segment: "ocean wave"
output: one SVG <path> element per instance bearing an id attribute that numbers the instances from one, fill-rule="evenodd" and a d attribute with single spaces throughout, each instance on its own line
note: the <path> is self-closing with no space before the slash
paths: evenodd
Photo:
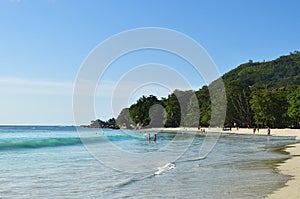
<path id="1" fill-rule="evenodd" d="M 80 138 L 77 138 L 74 137 L 70 138 L 51 138 L 43 139 L 23 140 L 15 140 L 3 142 L 0 142 L 0 150 L 4 150 L 22 148 L 33 148 L 52 147 L 62 146 L 71 145 L 80 144 L 82 143 Z"/>
<path id="2" fill-rule="evenodd" d="M 16 149 L 21 148 L 34 148 L 51 147 L 55 147 L 73 145 L 85 143 L 84 144 L 107 142 L 108 141 L 114 142 L 128 140 L 135 139 L 139 139 L 132 136 L 126 135 L 110 135 L 104 136 L 106 135 L 100 135 L 102 136 L 92 137 L 81 137 L 83 138 L 75 137 L 67 137 L 55 138 L 33 139 L 25 139 L 17 140 L 19 139 L 9 140 L 0 140 L 0 150 Z"/>

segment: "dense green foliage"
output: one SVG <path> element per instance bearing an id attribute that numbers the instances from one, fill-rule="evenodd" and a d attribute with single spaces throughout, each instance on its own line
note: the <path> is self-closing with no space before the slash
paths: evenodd
<path id="1" fill-rule="evenodd" d="M 287 87 L 291 85 L 300 85 L 300 54 L 297 50 L 289 55 L 285 56 L 281 56 L 281 57 L 275 60 L 267 62 L 256 62 L 250 61 L 245 64 L 243 64 L 229 72 L 223 75 L 223 80 L 227 80 L 229 82 L 235 82 L 241 85 L 245 85 L 250 86 L 256 85 L 266 89 L 283 87 Z"/>
<path id="2" fill-rule="evenodd" d="M 198 102 L 200 113 L 199 125 L 202 126 L 208 126 L 210 125 L 211 109 L 211 103 L 209 91 L 207 86 L 203 86 L 202 88 L 195 92 L 198 100 Z"/>
<path id="3" fill-rule="evenodd" d="M 188 126 L 207 126 L 211 125 L 211 114 L 212 108 L 221 114 L 222 108 L 218 106 L 218 101 L 226 100 L 227 106 L 225 121 L 221 121 L 226 125 L 233 125 L 234 123 L 240 126 L 258 126 L 283 127 L 299 125 L 300 119 L 300 53 L 296 51 L 287 56 L 282 56 L 276 60 L 265 62 L 255 62 L 251 61 L 241 65 L 222 76 L 225 87 L 226 93 L 218 92 L 218 80 L 214 81 L 208 86 L 204 86 L 196 91 L 182 91 L 176 90 L 167 97 L 159 100 L 154 96 L 142 97 L 134 104 L 129 107 L 122 110 L 117 120 L 118 124 L 126 127 L 163 126 L 169 127 Z M 210 98 L 213 94 L 214 98 Z"/>
<path id="4" fill-rule="evenodd" d="M 300 120 L 300 87 L 298 87 L 298 88 L 291 92 L 288 97 L 288 101 L 289 105 L 288 110 L 288 116 L 293 120 L 294 124 L 299 124 Z"/>
<path id="5" fill-rule="evenodd" d="M 151 120 L 150 118 L 149 111 L 152 106 L 160 102 L 158 100 L 155 96 L 151 95 L 148 97 L 142 96 L 136 103 L 131 106 L 129 110 L 130 116 L 133 121 L 138 127 L 145 126 L 149 124 Z"/>
<path id="6" fill-rule="evenodd" d="M 282 127 L 289 121 L 287 116 L 288 102 L 286 96 L 286 91 L 283 89 L 278 89 L 276 90 L 256 90 L 251 93 L 251 97 L 250 101 L 251 107 L 254 113 L 254 120 L 257 125 L 261 125 L 264 126 L 268 125 Z"/>
<path id="7" fill-rule="evenodd" d="M 173 93 L 169 95 L 167 99 L 163 99 L 163 103 L 165 110 L 165 120 L 164 122 L 166 127 L 178 127 L 180 124 L 181 116 L 180 105 L 178 100 L 175 94 Z"/>

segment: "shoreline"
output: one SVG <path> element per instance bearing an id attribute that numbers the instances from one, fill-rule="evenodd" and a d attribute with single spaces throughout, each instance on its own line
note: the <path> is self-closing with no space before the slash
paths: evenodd
<path id="1" fill-rule="evenodd" d="M 296 144 L 287 145 L 284 151 L 288 152 L 292 157 L 289 159 L 278 165 L 277 166 L 278 170 L 279 168 L 280 173 L 291 176 L 293 177 L 290 180 L 285 183 L 284 187 L 280 188 L 276 190 L 266 197 L 268 199 L 280 199 L 284 198 L 295 199 L 299 199 L 300 197 L 300 188 L 299 190 L 300 184 L 300 143 L 296 143 Z M 279 133 L 275 136 L 295 136 L 297 140 L 300 140 L 300 129 L 286 129 L 286 131 L 284 132 L 277 132 Z"/>
<path id="2" fill-rule="evenodd" d="M 300 199 L 300 142 L 295 144 L 287 145 L 284 150 L 289 153 L 292 157 L 283 162 L 277 165 L 276 166 L 280 173 L 293 177 L 285 183 L 284 186 L 276 190 L 269 194 L 266 198 L 269 199 L 280 199 L 284 198 L 295 199 Z M 206 132 L 220 132 L 226 134 L 253 135 L 253 128 L 239 128 L 237 131 L 237 128 L 232 128 L 230 132 L 230 130 L 222 131 L 222 128 L 204 128 Z M 297 138 L 295 139 L 300 141 L 300 129 L 291 129 L 287 128 L 285 129 L 271 129 L 271 136 L 292 136 Z M 203 133 L 197 129 L 199 128 L 181 127 L 176 128 L 156 128 L 142 129 L 148 131 L 152 131 L 167 132 L 165 131 L 174 132 L 182 131 L 191 132 L 197 132 L 201 135 Z M 259 129 L 259 132 L 256 131 L 255 135 L 263 135 L 268 136 L 265 128 L 262 129 Z"/>

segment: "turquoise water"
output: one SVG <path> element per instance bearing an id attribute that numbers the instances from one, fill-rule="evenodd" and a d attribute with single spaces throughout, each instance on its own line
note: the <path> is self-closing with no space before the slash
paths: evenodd
<path id="1" fill-rule="evenodd" d="M 155 198 L 159 197 L 170 198 L 262 198 L 284 184 L 290 177 L 279 173 L 273 165 L 290 157 L 289 155 L 278 151 L 288 144 L 295 143 L 295 138 L 290 137 L 231 135 L 225 134 L 221 135 L 215 147 L 205 159 L 193 161 L 185 161 L 192 157 L 197 156 L 205 135 L 199 135 L 195 137 L 185 133 L 178 135 L 171 133 L 166 133 L 150 132 L 151 136 L 157 133 L 157 142 L 147 142 L 147 132 L 133 131 L 89 129 L 82 129 L 85 136 L 83 145 L 75 127 L 49 126 L 0 126 L 0 198 Z M 145 158 L 146 162 L 160 161 L 161 156 L 152 156 L 153 152 L 159 151 L 159 155 L 164 153 L 171 142 L 174 146 L 174 150 L 187 143 L 191 143 L 182 156 L 166 165 L 164 161 L 160 162 L 162 167 L 135 173 L 109 167 L 104 160 L 111 159 L 115 161 L 117 154 L 106 144 L 107 140 L 117 148 L 127 153 L 138 154 Z M 130 164 L 129 159 L 128 162 L 120 162 L 120 164 Z M 90 152 L 91 147 L 94 151 Z"/>

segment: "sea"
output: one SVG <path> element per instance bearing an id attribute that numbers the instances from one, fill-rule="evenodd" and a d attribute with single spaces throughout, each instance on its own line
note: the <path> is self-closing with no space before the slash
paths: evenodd
<path id="1" fill-rule="evenodd" d="M 283 151 L 286 145 L 296 143 L 295 137 L 285 137 L 229 134 L 216 132 L 214 144 L 204 156 L 200 156 L 205 147 L 204 143 L 209 135 L 184 131 L 178 132 L 163 132 L 136 130 L 91 129 L 72 126 L 0 126 L 0 199 L 12 198 L 16 199 L 23 198 L 161 198 L 263 198 L 275 190 L 283 186 L 291 177 L 280 173 L 276 165 L 292 157 L 287 153 Z M 156 134 L 157 140 L 153 141 L 154 134 Z M 147 139 L 150 134 L 150 141 Z"/>

